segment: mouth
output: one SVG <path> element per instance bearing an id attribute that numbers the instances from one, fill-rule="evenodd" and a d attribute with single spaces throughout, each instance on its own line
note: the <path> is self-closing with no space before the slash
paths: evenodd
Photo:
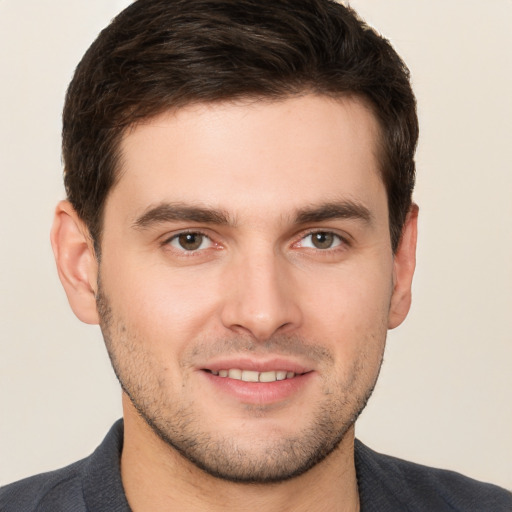
<path id="1" fill-rule="evenodd" d="M 288 379 L 292 379 L 299 375 L 303 375 L 303 373 L 298 374 L 292 371 L 282 370 L 259 371 L 235 368 L 230 369 L 212 370 L 205 370 L 213 375 L 221 377 L 245 382 L 258 383 L 270 383 L 278 381 L 283 381 Z"/>
<path id="2" fill-rule="evenodd" d="M 314 382 L 315 368 L 290 358 L 276 356 L 268 359 L 239 357 L 225 358 L 209 362 L 198 368 L 211 385 L 217 399 L 221 397 L 233 397 L 236 403 L 266 405 L 289 402 L 294 396 L 309 388 L 308 383 Z"/>
<path id="3" fill-rule="evenodd" d="M 203 374 L 216 390 L 221 394 L 216 396 L 234 397 L 236 403 L 251 404 L 260 406 L 269 405 L 286 404 L 295 395 L 303 390 L 311 380 L 315 372 L 310 370 L 302 371 L 298 368 L 294 371 L 282 369 L 278 370 L 261 368 L 257 370 L 244 368 L 244 367 L 227 368 L 203 369 Z"/>

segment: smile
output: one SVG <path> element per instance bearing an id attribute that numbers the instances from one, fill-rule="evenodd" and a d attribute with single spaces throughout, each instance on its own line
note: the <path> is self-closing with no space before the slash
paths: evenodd
<path id="1" fill-rule="evenodd" d="M 246 382 L 259 382 L 266 383 L 295 378 L 296 373 L 289 371 L 282 370 L 276 371 L 266 371 L 260 372 L 251 370 L 231 369 L 225 369 L 217 371 L 209 371 L 214 375 L 218 376 Z"/>

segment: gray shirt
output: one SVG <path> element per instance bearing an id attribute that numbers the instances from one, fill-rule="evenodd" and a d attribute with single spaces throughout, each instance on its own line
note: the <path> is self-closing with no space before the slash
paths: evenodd
<path id="1" fill-rule="evenodd" d="M 376 453 L 357 440 L 355 446 L 355 460 L 362 512 L 512 512 L 512 493 L 490 484 L 481 483 L 453 472 L 426 467 Z M 0 489 L 0 512 L 130 512 L 122 484 L 120 472 L 120 457 L 123 441 L 123 423 L 120 419 L 113 426 L 102 443 L 91 456 L 59 470 L 34 476 L 8 485 Z"/>

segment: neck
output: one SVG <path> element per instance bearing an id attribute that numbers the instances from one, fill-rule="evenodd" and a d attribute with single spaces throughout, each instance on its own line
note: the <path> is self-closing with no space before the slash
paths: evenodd
<path id="1" fill-rule="evenodd" d="M 225 481 L 209 475 L 187 460 L 158 437 L 133 408 L 124 396 L 124 440 L 121 461 L 121 475 L 127 499 L 133 512 L 166 512 L 170 510 L 212 512 L 234 510 L 242 512 L 262 509 L 268 512 L 298 512 L 314 510 L 322 511 L 351 512 L 359 510 L 359 501 L 354 460 L 354 428 L 350 429 L 336 450 L 325 459 L 301 476 L 280 483 L 266 484 L 244 484 Z"/>

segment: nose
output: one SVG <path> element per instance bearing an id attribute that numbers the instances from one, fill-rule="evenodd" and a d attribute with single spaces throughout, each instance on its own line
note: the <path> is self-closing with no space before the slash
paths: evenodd
<path id="1" fill-rule="evenodd" d="M 249 334 L 258 341 L 265 341 L 277 332 L 288 333 L 298 328 L 302 322 L 302 314 L 288 262 L 282 260 L 272 252 L 265 255 L 261 254 L 244 257 L 240 257 L 240 261 L 231 264 L 223 283 L 226 288 L 226 299 L 223 304 L 221 319 L 224 327 L 242 334 Z"/>

